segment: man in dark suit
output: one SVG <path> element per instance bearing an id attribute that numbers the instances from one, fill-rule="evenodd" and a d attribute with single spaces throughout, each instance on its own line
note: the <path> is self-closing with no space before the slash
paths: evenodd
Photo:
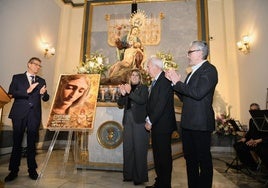
<path id="1" fill-rule="evenodd" d="M 49 100 L 49 96 L 46 89 L 46 83 L 44 79 L 36 75 L 39 71 L 41 67 L 41 59 L 34 57 L 28 61 L 27 65 L 27 69 L 26 73 L 14 75 L 11 82 L 8 93 L 14 98 L 14 102 L 9 115 L 9 118 L 11 118 L 13 126 L 13 147 L 10 159 L 9 167 L 10 173 L 5 179 L 5 183 L 14 180 L 18 175 L 21 158 L 22 150 L 21 146 L 25 130 L 27 130 L 27 161 L 29 176 L 31 179 L 35 180 L 38 178 L 38 174 L 36 171 L 37 166 L 35 158 L 36 154 L 36 142 L 41 121 L 41 98 L 44 102 Z"/>
<path id="2" fill-rule="evenodd" d="M 180 99 L 183 103 L 181 120 L 183 151 L 186 162 L 188 181 L 188 188 L 212 188 L 213 170 L 212 158 L 210 150 L 211 138 L 211 133 L 215 128 L 215 120 L 213 108 L 212 106 L 214 91 L 218 81 L 218 77 L 216 68 L 206 60 L 209 52 L 207 43 L 203 41 L 195 41 L 191 43 L 188 53 L 189 64 L 192 68 L 192 72 L 186 77 L 184 84 L 181 80 L 181 75 L 179 75 L 173 70 L 166 71 L 166 77 L 172 81 L 173 88 Z"/>
<path id="3" fill-rule="evenodd" d="M 152 145 L 154 161 L 156 175 L 155 182 L 153 186 L 147 186 L 147 188 L 171 188 L 172 161 L 171 140 L 172 131 L 176 130 L 176 122 L 174 108 L 174 93 L 171 84 L 169 80 L 165 78 L 165 74 L 162 69 L 163 69 L 163 60 L 153 57 L 148 60 L 147 68 L 149 73 L 154 80 L 150 89 L 149 93 L 149 97 L 147 105 L 147 110 L 148 116 L 146 120 L 145 128 L 149 131 L 151 131 L 152 141 Z"/>

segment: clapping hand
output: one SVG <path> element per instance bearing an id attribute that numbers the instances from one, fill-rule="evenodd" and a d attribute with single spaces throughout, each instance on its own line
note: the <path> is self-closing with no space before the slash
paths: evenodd
<path id="1" fill-rule="evenodd" d="M 119 90 L 122 96 L 125 96 L 126 92 L 125 87 L 122 83 L 122 85 L 119 85 Z"/>
<path id="2" fill-rule="evenodd" d="M 40 83 L 36 82 L 32 84 L 29 85 L 31 86 L 27 89 L 27 93 L 31 93 L 36 87 L 36 86 Z"/>
<path id="3" fill-rule="evenodd" d="M 129 94 L 131 90 L 131 88 L 130 84 L 125 84 L 124 87 L 125 87 L 125 91 Z"/>
<path id="4" fill-rule="evenodd" d="M 40 94 L 43 95 L 47 90 L 45 84 L 40 90 Z"/>
<path id="5" fill-rule="evenodd" d="M 121 94 L 124 96 L 127 94 L 129 94 L 131 90 L 131 88 L 130 84 L 121 84 L 123 85 L 119 85 L 119 89 Z"/>
<path id="6" fill-rule="evenodd" d="M 174 85 L 179 81 L 181 80 L 181 75 L 176 73 L 176 71 L 172 69 L 165 71 L 165 77 L 171 81 Z"/>

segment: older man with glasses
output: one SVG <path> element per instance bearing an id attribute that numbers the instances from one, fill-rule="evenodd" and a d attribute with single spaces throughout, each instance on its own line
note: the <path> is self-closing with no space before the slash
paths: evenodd
<path id="1" fill-rule="evenodd" d="M 218 81 L 218 76 L 216 68 L 208 62 L 207 58 L 209 51 L 207 43 L 203 41 L 193 41 L 191 44 L 187 55 L 192 71 L 186 78 L 185 82 L 181 82 L 181 75 L 177 74 L 174 69 L 166 71 L 166 77 L 172 81 L 173 89 L 183 103 L 181 119 L 182 137 L 183 150 L 186 161 L 188 184 L 188 188 L 198 188 L 196 187 L 208 188 L 212 187 L 213 171 L 212 157 L 210 152 L 211 134 L 215 127 L 215 122 L 214 113 L 212 105 L 214 92 Z"/>

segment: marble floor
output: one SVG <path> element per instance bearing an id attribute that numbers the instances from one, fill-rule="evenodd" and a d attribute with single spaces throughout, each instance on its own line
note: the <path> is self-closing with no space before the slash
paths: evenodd
<path id="1" fill-rule="evenodd" d="M 56 150 L 52 152 L 42 177 L 37 182 L 29 179 L 26 166 L 26 160 L 24 157 L 21 162 L 21 166 L 18 178 L 11 182 L 5 183 L 3 182 L 5 177 L 8 173 L 8 165 L 9 155 L 0 156 L 0 188 L 4 187 L 7 188 L 29 188 L 33 187 L 48 188 L 85 188 L 83 187 L 92 188 L 118 188 L 145 187 L 145 185 L 152 185 L 155 175 L 154 169 L 149 171 L 149 182 L 143 185 L 135 186 L 130 182 L 122 182 L 122 172 L 118 172 L 94 170 L 79 170 L 75 169 L 72 157 L 70 155 L 64 175 L 60 173 L 64 154 L 64 150 Z M 264 183 L 256 180 L 256 178 L 251 177 L 240 171 L 229 169 L 226 174 L 226 163 L 231 162 L 233 157 L 231 153 L 213 153 L 214 174 L 213 183 L 213 188 L 236 188 L 240 187 L 245 188 L 258 188 L 265 187 Z M 183 188 L 187 187 L 187 183 L 185 167 L 185 161 L 183 157 L 174 160 L 172 178 L 172 188 Z M 44 161 L 47 151 L 43 150 L 38 150 L 37 161 L 41 168 L 42 164 Z M 41 172 L 39 168 L 37 172 Z"/>

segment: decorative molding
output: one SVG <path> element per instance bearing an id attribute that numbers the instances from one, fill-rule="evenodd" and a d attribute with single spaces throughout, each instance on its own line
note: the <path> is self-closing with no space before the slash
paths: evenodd
<path id="1" fill-rule="evenodd" d="M 66 4 L 70 4 L 74 7 L 83 7 L 85 3 L 84 0 L 61 0 Z"/>

